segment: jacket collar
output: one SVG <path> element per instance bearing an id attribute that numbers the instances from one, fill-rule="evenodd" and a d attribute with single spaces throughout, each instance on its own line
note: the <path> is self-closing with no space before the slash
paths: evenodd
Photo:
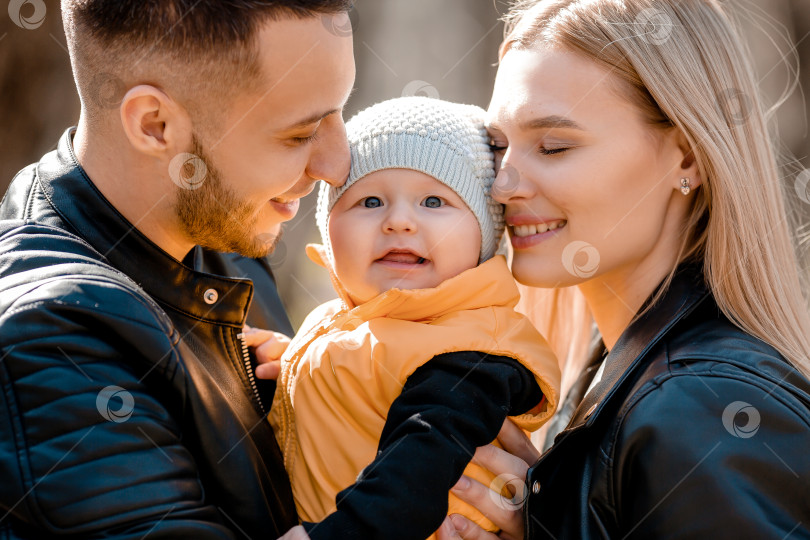
<path id="1" fill-rule="evenodd" d="M 151 296 L 162 304 L 199 320 L 242 327 L 252 295 L 252 283 L 248 280 L 227 278 L 196 271 L 173 258 L 151 241 L 121 215 L 99 191 L 78 163 L 72 145 L 74 127 L 64 133 L 55 152 L 46 155 L 37 165 L 37 179 L 46 197 L 54 209 L 71 228 L 101 254 L 106 261 L 136 282 Z"/>
<path id="2" fill-rule="evenodd" d="M 605 359 L 605 368 L 602 378 L 586 396 L 577 408 L 569 425 L 563 433 L 594 422 L 610 400 L 642 365 L 644 357 L 652 349 L 681 321 L 696 309 L 710 294 L 704 281 L 700 264 L 686 263 L 679 267 L 663 297 L 648 309 L 626 329 Z M 647 307 L 655 291 L 643 306 Z"/>
<path id="3" fill-rule="evenodd" d="M 358 306 L 353 304 L 345 289 L 335 275 L 322 246 L 310 244 L 307 248 L 307 253 L 312 260 L 329 271 L 332 282 L 342 301 L 344 310 L 348 311 L 347 316 L 365 321 L 378 317 L 384 317 L 412 321 L 422 321 L 438 318 L 457 311 L 477 309 L 493 306 L 505 306 L 515 308 L 519 299 L 519 291 L 506 262 L 504 256 L 496 256 L 479 265 L 443 282 L 435 288 L 417 289 L 391 289 Z"/>

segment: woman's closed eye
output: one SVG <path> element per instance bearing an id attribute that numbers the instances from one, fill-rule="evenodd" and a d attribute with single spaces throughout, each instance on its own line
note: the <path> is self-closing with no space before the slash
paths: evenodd
<path id="1" fill-rule="evenodd" d="M 564 146 L 554 145 L 548 146 L 542 145 L 538 148 L 538 152 L 543 155 L 555 155 L 563 153 L 571 149 L 571 146 Z M 489 146 L 492 152 L 499 156 L 506 152 L 509 147 L 508 144 L 492 141 Z"/>
<path id="2" fill-rule="evenodd" d="M 555 155 L 560 154 L 570 149 L 570 147 L 554 147 L 550 148 L 544 147 L 540 147 L 538 150 L 540 154 L 545 155 Z"/>

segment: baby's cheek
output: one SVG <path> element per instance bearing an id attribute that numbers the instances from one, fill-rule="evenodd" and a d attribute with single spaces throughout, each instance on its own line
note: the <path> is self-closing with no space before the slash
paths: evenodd
<path id="1" fill-rule="evenodd" d="M 442 250 L 442 252 L 435 264 L 440 281 L 452 278 L 461 273 L 477 266 L 480 252 L 480 246 L 470 246 L 469 241 L 465 246 L 459 242 L 450 242 L 445 244 L 446 248 Z"/>
<path id="2" fill-rule="evenodd" d="M 447 264 L 452 270 L 456 274 L 477 266 L 481 250 L 481 234 L 479 225 L 474 216 L 470 213 L 454 223 L 448 224 L 445 235 L 441 241 L 440 251 Z"/>
<path id="3" fill-rule="evenodd" d="M 367 265 L 361 265 L 359 260 L 355 259 L 348 263 L 344 264 L 344 271 L 342 275 L 338 275 L 338 278 L 348 287 L 354 289 L 362 288 L 364 284 L 366 284 L 369 278 Z"/>

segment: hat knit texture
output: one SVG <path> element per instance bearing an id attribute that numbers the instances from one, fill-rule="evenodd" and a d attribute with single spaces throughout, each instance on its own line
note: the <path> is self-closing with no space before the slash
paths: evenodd
<path id="1" fill-rule="evenodd" d="M 494 158 L 484 124 L 484 110 L 476 106 L 453 103 L 431 98 L 417 96 L 392 99 L 372 106 L 360 112 L 346 124 L 351 153 L 351 170 L 347 182 L 337 189 L 322 181 L 317 205 L 316 220 L 328 253 L 332 256 L 328 233 L 328 217 L 336 202 L 353 184 L 367 175 L 380 170 L 398 168 L 416 170 L 433 177 L 456 192 L 474 214 L 479 224 L 482 240 L 479 263 L 490 259 L 496 252 L 504 231 L 503 206 L 492 199 L 491 188 L 495 178 Z"/>

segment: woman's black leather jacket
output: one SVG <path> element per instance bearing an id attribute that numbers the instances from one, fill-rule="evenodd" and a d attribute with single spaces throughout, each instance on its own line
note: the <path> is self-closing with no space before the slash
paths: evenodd
<path id="1" fill-rule="evenodd" d="M 556 437 L 554 444 L 528 472 L 529 494 L 525 510 L 528 539 L 653 538 L 657 539 L 692 538 L 722 539 L 810 538 L 810 383 L 770 346 L 738 329 L 721 313 L 702 280 L 699 264 L 681 266 L 665 296 L 627 329 L 606 358 L 604 376 L 580 404 L 567 428 Z"/>

